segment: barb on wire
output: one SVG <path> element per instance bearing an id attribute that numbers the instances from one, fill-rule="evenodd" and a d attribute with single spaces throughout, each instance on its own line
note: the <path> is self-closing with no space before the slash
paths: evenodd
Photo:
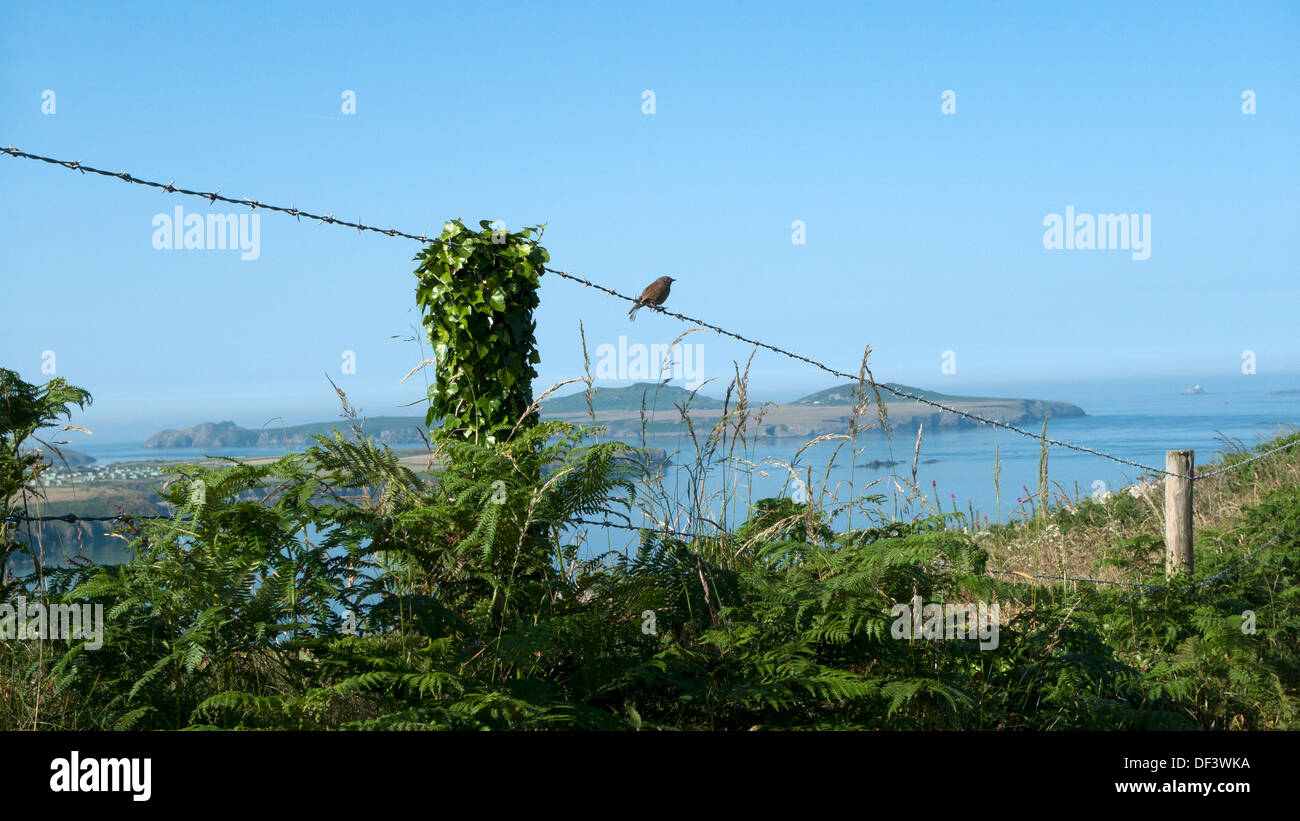
<path id="1" fill-rule="evenodd" d="M 320 216 L 292 207 L 286 208 L 248 199 L 236 199 L 223 196 L 218 192 L 201 192 L 176 187 L 172 181 L 166 184 L 141 179 L 124 172 L 111 172 L 87 166 L 79 161 L 65 161 L 24 152 L 12 147 L 0 149 L 2 154 L 44 162 L 77 171 L 121 179 L 126 182 L 150 186 L 164 191 L 205 198 L 212 202 L 218 201 L 284 213 L 296 217 L 305 216 L 325 223 L 415 240 L 427 244 L 441 241 L 392 229 L 384 229 L 335 219 L 332 215 Z M 1084 446 L 1048 438 L 999 420 L 991 419 L 945 405 L 870 379 L 870 384 L 901 398 L 917 402 L 979 423 L 1010 431 L 1046 444 L 1089 454 L 1151 473 L 1184 478 L 1194 478 L 1112 455 Z M 735 333 L 693 317 L 650 306 L 665 315 L 709 329 L 717 333 L 813 366 L 833 376 L 857 381 L 861 377 L 833 369 L 822 363 L 794 352 Z M 546 271 L 629 302 L 636 302 L 635 298 L 598 284 L 567 271 L 546 267 Z"/>

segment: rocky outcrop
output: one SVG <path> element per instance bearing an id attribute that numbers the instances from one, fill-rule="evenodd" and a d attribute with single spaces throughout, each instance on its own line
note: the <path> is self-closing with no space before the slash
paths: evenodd
<path id="1" fill-rule="evenodd" d="M 206 422 L 181 430 L 165 430 L 150 437 L 145 444 L 147 448 L 214 448 L 267 446 L 274 447 L 288 445 L 297 449 L 315 444 L 312 434 L 330 435 L 331 430 L 337 430 L 348 438 L 352 438 L 352 432 L 346 424 L 320 423 L 284 428 L 270 428 L 259 430 L 243 428 L 230 421 L 216 423 Z M 377 442 L 393 446 L 422 444 L 423 419 L 417 417 L 405 418 L 380 418 L 366 421 L 365 434 Z"/>
<path id="2" fill-rule="evenodd" d="M 41 446 L 25 450 L 25 452 L 40 454 L 46 463 L 55 467 L 81 467 L 93 464 L 97 461 L 95 457 L 73 450 L 59 447 L 57 453 L 47 446 Z"/>
<path id="3" fill-rule="evenodd" d="M 181 430 L 165 430 L 149 438 L 145 443 L 147 448 L 231 447 L 249 446 L 257 444 L 259 432 L 238 427 L 231 421 L 216 423 L 206 422 Z"/>

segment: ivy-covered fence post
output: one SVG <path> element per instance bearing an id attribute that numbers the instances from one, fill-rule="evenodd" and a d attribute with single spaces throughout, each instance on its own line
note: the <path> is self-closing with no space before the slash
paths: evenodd
<path id="1" fill-rule="evenodd" d="M 536 411 L 519 423 L 533 401 L 532 383 L 540 357 L 536 348 L 534 310 L 539 303 L 537 291 L 549 253 L 536 243 L 544 228 L 527 228 L 513 234 L 480 220 L 481 231 L 470 230 L 460 220 L 446 222 L 440 238 L 416 256 L 418 281 L 416 295 L 435 358 L 436 383 L 430 388 L 427 426 L 441 419 L 445 429 L 476 441 L 502 441 L 516 426 L 529 427 L 536 423 Z"/>

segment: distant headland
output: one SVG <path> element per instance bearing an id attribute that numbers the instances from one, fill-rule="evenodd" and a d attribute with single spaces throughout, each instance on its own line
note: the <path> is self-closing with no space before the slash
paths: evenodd
<path id="1" fill-rule="evenodd" d="M 608 428 L 610 436 L 629 440 L 639 437 L 643 429 L 648 435 L 678 433 L 686 428 L 680 409 L 685 407 L 693 425 L 710 424 L 724 413 L 724 402 L 677 386 L 652 383 L 639 383 L 625 387 L 599 387 L 592 393 L 590 409 L 585 391 L 553 398 L 542 402 L 542 417 L 580 424 L 595 422 Z M 1062 419 L 1087 416 L 1082 408 L 1065 402 L 1038 399 L 956 396 L 894 383 L 884 383 L 879 394 L 892 429 L 913 432 L 922 424 L 929 433 L 978 427 L 979 423 L 965 417 L 891 394 L 888 388 L 958 410 L 1013 425 L 1041 424 L 1045 418 Z M 850 383 L 816 392 L 786 404 L 767 403 L 750 407 L 749 433 L 776 438 L 804 438 L 849 431 L 856 384 Z M 201 423 L 185 429 L 161 431 L 148 439 L 145 447 L 162 449 L 273 446 L 305 447 L 313 444 L 312 434 L 349 433 L 344 422 L 322 422 L 286 427 L 250 429 L 225 421 Z M 390 447 L 422 444 L 423 416 L 366 418 L 364 432 Z M 878 425 L 875 398 L 857 422 L 862 428 Z"/>

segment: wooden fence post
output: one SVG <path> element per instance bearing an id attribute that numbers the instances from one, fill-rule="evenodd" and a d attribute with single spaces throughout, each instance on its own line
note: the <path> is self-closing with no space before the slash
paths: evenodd
<path id="1" fill-rule="evenodd" d="M 1171 450 L 1166 452 L 1166 471 L 1180 475 L 1165 475 L 1165 512 L 1166 578 L 1180 573 L 1193 574 L 1193 481 L 1190 477 L 1194 475 L 1194 450 Z"/>

